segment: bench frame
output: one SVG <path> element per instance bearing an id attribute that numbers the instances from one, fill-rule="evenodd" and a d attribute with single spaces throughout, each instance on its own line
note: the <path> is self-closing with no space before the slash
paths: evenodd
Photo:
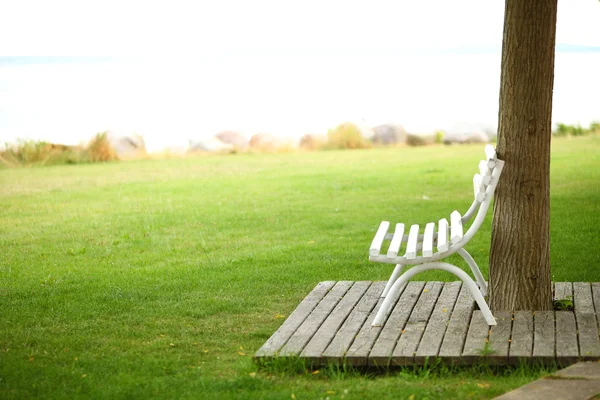
<path id="1" fill-rule="evenodd" d="M 452 212 L 450 226 L 446 219 L 439 220 L 437 232 L 434 223 L 427 223 L 424 234 L 419 234 L 419 225 L 412 225 L 408 235 L 404 235 L 404 224 L 397 224 L 394 233 L 388 233 L 389 221 L 382 221 L 369 249 L 369 261 L 396 264 L 396 265 L 381 296 L 384 300 L 371 326 L 381 326 L 390 311 L 395 294 L 405 286 L 410 279 L 421 272 L 434 269 L 444 270 L 457 276 L 468 287 L 479 307 L 488 325 L 496 325 L 496 322 L 484 298 L 487 293 L 487 284 L 477 264 L 464 247 L 474 236 L 482 224 L 492 201 L 495 190 L 505 162 L 496 158 L 496 150 L 489 144 L 485 148 L 486 160 L 479 162 L 479 173 L 473 177 L 474 193 L 474 201 L 463 217 L 458 211 Z M 454 265 L 439 261 L 455 253 L 459 254 L 468 264 L 476 280 L 474 280 L 462 269 Z M 384 240 L 391 241 L 387 254 L 380 254 Z M 397 256 L 402 243 L 406 243 L 406 253 L 402 256 Z M 463 236 L 463 227 L 474 215 L 475 218 Z M 403 268 L 410 265 L 414 266 L 403 273 Z M 434 253 L 434 245 L 438 247 Z"/>

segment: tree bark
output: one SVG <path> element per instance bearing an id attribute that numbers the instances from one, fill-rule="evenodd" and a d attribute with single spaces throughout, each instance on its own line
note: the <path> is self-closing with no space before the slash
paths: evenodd
<path id="1" fill-rule="evenodd" d="M 506 0 L 503 40 L 497 152 L 500 159 L 505 160 L 505 166 L 497 188 L 495 199 L 490 260 L 490 305 L 493 310 L 552 310 L 552 291 L 549 253 L 550 249 L 550 158 L 551 122 L 557 0 Z"/>

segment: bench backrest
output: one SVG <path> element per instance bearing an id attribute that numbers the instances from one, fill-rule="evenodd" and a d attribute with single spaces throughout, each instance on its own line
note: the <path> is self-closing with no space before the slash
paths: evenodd
<path id="1" fill-rule="evenodd" d="M 493 193 L 498 182 L 498 180 L 503 164 L 503 162 L 497 159 L 496 152 L 494 148 L 490 145 L 486 145 L 485 151 L 486 159 L 479 162 L 479 173 L 475 174 L 473 180 L 474 193 L 475 201 L 480 203 L 484 201 L 487 195 L 493 196 Z"/>
<path id="2" fill-rule="evenodd" d="M 391 262 L 397 262 L 400 248 L 402 243 L 406 243 L 406 254 L 402 257 L 416 265 L 425 262 L 432 262 L 442 259 L 464 247 L 477 232 L 484 220 L 490 205 L 504 165 L 504 161 L 498 159 L 495 150 L 490 144 L 485 147 L 486 158 L 479 163 L 479 172 L 473 177 L 474 199 L 469 209 L 463 216 L 457 211 L 453 211 L 450 216 L 450 223 L 444 218 L 439 221 L 437 234 L 435 231 L 435 223 L 427 223 L 424 234 L 419 234 L 419 225 L 412 225 L 407 235 L 404 224 L 397 224 L 393 235 L 388 232 L 389 222 L 382 221 L 369 250 L 369 256 L 372 261 Z M 385 239 L 390 240 L 390 244 L 387 255 L 380 255 L 382 243 Z M 470 226 L 465 224 L 475 216 Z M 437 252 L 432 248 L 437 245 Z M 422 249 L 422 256 L 417 255 Z M 463 229 L 468 226 L 466 233 Z"/>
<path id="3" fill-rule="evenodd" d="M 475 174 L 473 179 L 474 195 L 474 201 L 469 209 L 462 218 L 463 223 L 469 220 L 476 213 L 475 219 L 464 236 L 465 243 L 472 237 L 479 228 L 483 221 L 486 215 L 490 205 L 504 165 L 504 161 L 498 159 L 494 147 L 490 145 L 486 145 L 485 149 L 486 159 L 479 162 L 479 173 Z"/>

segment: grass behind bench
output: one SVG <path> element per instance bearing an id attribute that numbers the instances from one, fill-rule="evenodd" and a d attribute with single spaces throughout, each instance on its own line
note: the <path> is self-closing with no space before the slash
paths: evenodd
<path id="1" fill-rule="evenodd" d="M 535 371 L 503 376 L 455 372 L 433 378 L 396 373 L 376 378 L 335 373 L 279 374 L 256 369 L 249 357 L 270 336 L 317 282 L 325 280 L 386 280 L 392 267 L 367 262 L 367 250 L 380 220 L 421 224 L 447 216 L 454 208 L 464 212 L 472 200 L 472 178 L 483 146 L 465 146 L 339 151 L 298 154 L 242 155 L 6 170 L 0 170 L 0 398 L 46 397 L 51 398 L 93 397 L 98 398 L 290 398 L 292 393 L 298 398 L 426 397 L 491 397 L 536 377 Z M 552 164 L 552 269 L 554 281 L 600 281 L 597 250 L 600 178 L 597 136 L 571 140 L 554 140 Z M 467 248 L 487 274 L 491 215 Z M 430 272 L 417 279 L 454 280 L 444 272 Z"/>

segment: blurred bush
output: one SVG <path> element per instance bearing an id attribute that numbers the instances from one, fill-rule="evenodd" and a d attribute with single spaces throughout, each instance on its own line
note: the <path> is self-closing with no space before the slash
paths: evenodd
<path id="1" fill-rule="evenodd" d="M 428 136 L 413 134 L 408 134 L 407 137 L 406 141 L 407 145 L 412 146 L 423 146 L 433 144 L 435 143 L 435 136 Z"/>
<path id="2" fill-rule="evenodd" d="M 314 150 L 320 150 L 326 147 L 326 140 L 323 135 L 315 134 L 304 134 L 300 139 L 299 144 L 299 148 L 305 150 L 313 151 Z"/>
<path id="3" fill-rule="evenodd" d="M 574 125 L 565 124 L 561 123 L 557 123 L 555 130 L 552 132 L 554 136 L 560 137 L 563 136 L 582 136 L 592 134 L 600 134 L 600 122 L 596 121 L 593 121 L 588 128 L 583 128 L 580 124 Z"/>
<path id="4" fill-rule="evenodd" d="M 444 140 L 445 134 L 443 131 L 436 131 L 435 134 L 435 143 L 438 144 L 442 144 Z"/>
<path id="5" fill-rule="evenodd" d="M 370 147 L 370 143 L 365 139 L 357 126 L 351 123 L 342 123 L 334 129 L 329 130 L 327 136 L 327 143 L 326 148 L 333 149 L 357 149 Z"/>
<path id="6" fill-rule="evenodd" d="M 96 134 L 86 147 L 82 146 L 72 146 L 33 140 L 18 140 L 13 144 L 5 144 L 5 150 L 0 152 L 0 165 L 7 167 L 45 165 L 72 164 L 94 162 L 100 162 L 118 160 L 117 155 L 113 147 L 109 143 L 106 132 Z"/>
<path id="7" fill-rule="evenodd" d="M 90 162 L 101 162 L 118 160 L 117 154 L 115 150 L 111 145 L 107 136 L 107 132 L 103 132 L 95 135 L 89 143 L 87 147 L 84 151 L 85 155 L 85 161 Z"/>

